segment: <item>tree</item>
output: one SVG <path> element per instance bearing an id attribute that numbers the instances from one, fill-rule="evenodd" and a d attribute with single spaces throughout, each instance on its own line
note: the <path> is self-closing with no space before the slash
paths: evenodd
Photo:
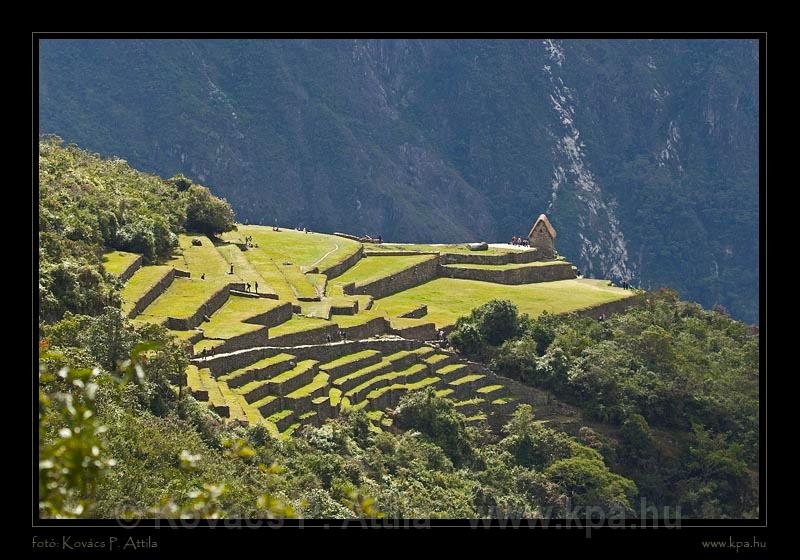
<path id="1" fill-rule="evenodd" d="M 403 429 L 414 429 L 426 435 L 434 443 L 440 446 L 455 464 L 462 464 L 472 456 L 472 448 L 463 415 L 457 412 L 452 401 L 436 396 L 435 391 L 429 388 L 424 391 L 415 391 L 405 396 L 401 399 L 396 412 L 395 421 L 397 426 Z"/>
<path id="2" fill-rule="evenodd" d="M 570 438 L 567 434 L 544 427 L 541 423 L 535 421 L 533 410 L 530 405 L 525 404 L 519 406 L 503 429 L 508 436 L 502 440 L 500 445 L 511 453 L 518 464 L 530 468 L 541 470 L 557 460 L 570 457 L 572 453 L 572 443 Z"/>
<path id="3" fill-rule="evenodd" d="M 453 347 L 459 352 L 470 359 L 477 360 L 483 356 L 485 349 L 485 344 L 477 327 L 467 319 L 462 317 L 457 320 L 455 327 L 449 336 L 449 340 Z"/>
<path id="4" fill-rule="evenodd" d="M 485 341 L 493 346 L 497 346 L 518 334 L 519 326 L 519 319 L 517 307 L 511 302 L 507 300 L 492 300 L 487 303 L 473 310 L 471 316 L 481 335 Z"/>
<path id="5" fill-rule="evenodd" d="M 579 507 L 600 507 L 606 517 L 614 514 L 614 510 L 622 509 L 627 513 L 632 512 L 631 501 L 638 492 L 636 485 L 633 481 L 611 472 L 601 460 L 582 455 L 556 461 L 546 469 L 545 474 L 565 490 L 573 505 Z"/>
<path id="6" fill-rule="evenodd" d="M 192 185 L 192 181 L 182 174 L 179 173 L 169 179 L 169 183 L 173 185 L 178 191 L 183 192 L 189 189 Z"/>
<path id="7" fill-rule="evenodd" d="M 198 232 L 213 236 L 234 229 L 234 211 L 226 200 L 214 197 L 208 189 L 199 185 L 193 185 L 187 190 L 188 200 L 186 212 L 187 217 L 185 226 L 187 231 Z"/>

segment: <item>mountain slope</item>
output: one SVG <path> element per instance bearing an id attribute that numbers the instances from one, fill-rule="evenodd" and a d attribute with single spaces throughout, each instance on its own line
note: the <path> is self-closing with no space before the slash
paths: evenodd
<path id="1" fill-rule="evenodd" d="M 40 50 L 40 129 L 101 152 L 127 158 L 132 164 L 167 176 L 180 171 L 227 197 L 243 220 L 383 235 L 384 239 L 437 242 L 503 238 L 526 233 L 534 217 L 546 210 L 559 233 L 558 249 L 588 274 L 630 279 L 645 286 L 669 285 L 707 306 L 720 302 L 742 320 L 758 320 L 758 44 L 746 41 L 536 41 L 337 40 L 257 41 L 43 41 Z"/>

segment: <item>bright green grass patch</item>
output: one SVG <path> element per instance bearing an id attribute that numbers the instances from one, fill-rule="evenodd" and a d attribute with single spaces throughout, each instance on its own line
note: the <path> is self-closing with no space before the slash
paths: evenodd
<path id="1" fill-rule="evenodd" d="M 192 315 L 216 292 L 221 289 L 221 285 L 199 279 L 176 277 L 167 290 L 162 294 L 142 312 L 142 318 L 155 321 L 165 317 L 185 318 Z"/>
<path id="2" fill-rule="evenodd" d="M 466 368 L 464 364 L 455 363 L 457 364 L 451 364 L 443 367 L 437 370 L 437 373 L 441 375 L 445 375 L 453 371 Z"/>
<path id="3" fill-rule="evenodd" d="M 108 273 L 116 275 L 120 275 L 124 272 L 138 259 L 140 255 L 133 253 L 121 251 L 113 251 L 103 255 L 102 262 L 103 266 Z"/>
<path id="4" fill-rule="evenodd" d="M 301 309 L 301 313 L 303 316 L 329 320 L 331 313 L 331 304 L 325 301 L 319 302 L 304 302 L 300 304 Z"/>
<path id="5" fill-rule="evenodd" d="M 288 371 L 283 372 L 271 378 L 269 381 L 273 383 L 280 384 L 299 375 L 312 368 L 317 362 L 314 360 L 305 360 L 297 363 L 296 367 Z"/>
<path id="6" fill-rule="evenodd" d="M 306 396 L 323 387 L 328 385 L 330 377 L 327 373 L 321 372 L 316 375 L 311 383 L 297 389 L 287 395 L 290 398 L 298 398 Z"/>
<path id="7" fill-rule="evenodd" d="M 505 387 L 502 385 L 489 385 L 480 388 L 476 390 L 476 392 L 484 394 L 485 394 L 491 393 L 502 389 Z"/>
<path id="8" fill-rule="evenodd" d="M 309 268 L 318 267 L 321 273 L 327 268 L 340 263 L 357 252 L 361 244 L 355 241 L 337 236 L 315 233 L 305 233 L 289 229 L 282 229 L 278 232 L 274 232 L 270 226 L 238 225 L 236 231 L 223 234 L 224 239 L 243 241 L 245 236 L 253 236 L 253 241 L 259 247 L 250 249 L 245 253 L 249 260 L 253 254 L 260 253 L 268 258 L 281 262 L 291 262 L 296 265 Z"/>
<path id="9" fill-rule="evenodd" d="M 504 270 L 526 268 L 533 268 L 553 266 L 556 265 L 563 266 L 565 261 L 555 260 L 550 261 L 538 261 L 527 263 L 512 263 L 499 265 L 485 264 L 454 264 L 444 265 L 447 267 L 454 268 L 475 269 L 498 270 Z"/>
<path id="10" fill-rule="evenodd" d="M 449 383 L 451 385 L 456 386 L 471 382 L 480 379 L 484 377 L 484 375 L 478 374 L 470 374 L 455 380 Z"/>
<path id="11" fill-rule="evenodd" d="M 310 330 L 326 326 L 332 322 L 317 318 L 311 318 L 298 315 L 293 315 L 291 319 L 275 327 L 269 328 L 269 338 L 275 338 L 279 336 Z"/>
<path id="12" fill-rule="evenodd" d="M 234 265 L 234 275 L 238 281 L 251 284 L 251 290 L 256 291 L 256 282 L 258 285 L 258 293 L 267 294 L 275 294 L 276 292 L 268 282 L 259 273 L 247 259 L 239 247 L 233 244 L 228 244 L 215 247 L 228 264 L 228 273 L 230 270 L 229 265 Z"/>
<path id="13" fill-rule="evenodd" d="M 334 382 L 335 385 L 341 385 L 350 380 L 359 378 L 363 376 L 368 376 L 376 371 L 386 367 L 391 364 L 384 358 L 382 361 L 370 365 L 344 376 L 337 378 Z"/>
<path id="14" fill-rule="evenodd" d="M 454 401 L 454 406 L 457 408 L 473 404 L 478 404 L 484 402 L 485 402 L 483 398 L 476 397 L 471 399 L 460 401 Z"/>
<path id="15" fill-rule="evenodd" d="M 352 267 L 333 280 L 338 284 L 346 284 L 354 282 L 359 285 L 367 283 L 390 275 L 405 269 L 412 267 L 425 261 L 436 257 L 428 255 L 413 255 L 409 256 L 388 256 L 368 257 L 362 259 Z"/>
<path id="16" fill-rule="evenodd" d="M 342 391 L 337 388 L 331 388 L 329 391 L 329 395 L 331 406 L 337 406 L 342 399 Z"/>
<path id="17" fill-rule="evenodd" d="M 277 412 L 273 414 L 266 418 L 267 420 L 272 422 L 276 422 L 293 414 L 292 410 L 285 409 Z"/>
<path id="18" fill-rule="evenodd" d="M 199 331 L 195 330 L 180 331 L 170 330 L 170 334 L 179 340 L 184 341 L 188 340 L 199 333 Z"/>
<path id="19" fill-rule="evenodd" d="M 226 374 L 220 377 L 221 380 L 229 381 L 251 370 L 261 369 L 278 363 L 285 362 L 288 368 L 290 362 L 296 359 L 295 356 L 285 353 L 281 353 L 274 356 L 267 357 L 249 365 Z"/>
<path id="20" fill-rule="evenodd" d="M 381 353 L 376 350 L 365 350 L 363 351 L 343 356 L 337 359 L 320 366 L 320 369 L 324 370 L 333 369 L 339 366 L 357 361 L 364 358 L 368 358 Z"/>
<path id="21" fill-rule="evenodd" d="M 387 391 L 401 389 L 409 391 L 421 389 L 430 385 L 433 385 L 441 381 L 439 377 L 429 377 L 413 383 L 403 384 L 396 384 L 382 387 L 374 390 L 367 394 L 366 399 L 372 399 L 377 398 Z"/>
<path id="22" fill-rule="evenodd" d="M 447 388 L 449 389 L 444 389 L 435 391 L 436 396 L 441 397 L 446 397 L 454 392 L 455 391 L 451 388 Z"/>
<path id="23" fill-rule="evenodd" d="M 203 235 L 181 234 L 179 240 L 180 252 L 173 257 L 168 263 L 176 268 L 190 272 L 192 277 L 198 279 L 205 273 L 205 280 L 210 283 L 226 283 L 240 280 L 238 276 L 228 274 L 230 269 L 228 263 L 214 246 L 210 239 Z M 201 240 L 201 246 L 196 246 L 191 243 L 195 239 Z"/>
<path id="24" fill-rule="evenodd" d="M 421 304 L 427 305 L 428 313 L 425 319 L 430 322 L 435 322 L 437 329 L 453 324 L 458 317 L 469 314 L 471 310 L 493 299 L 507 299 L 518 305 L 519 311 L 535 317 L 546 311 L 550 313 L 562 313 L 630 297 L 632 292 L 607 285 L 607 280 L 595 280 L 575 279 L 519 285 L 505 285 L 462 279 L 439 278 L 429 282 L 375 301 L 373 308 L 378 312 L 395 316 Z"/>
<path id="25" fill-rule="evenodd" d="M 389 372 L 377 375 L 370 378 L 347 392 L 346 395 L 351 396 L 376 383 L 384 380 L 391 381 L 408 377 L 426 368 L 421 364 L 416 364 L 404 370 L 397 372 Z"/>
<path id="26" fill-rule="evenodd" d="M 313 411 L 309 411 L 299 416 L 299 420 L 303 421 L 308 419 L 317 415 L 317 412 Z"/>
<path id="27" fill-rule="evenodd" d="M 123 302 L 123 312 L 128 313 L 140 298 L 172 271 L 173 267 L 169 266 L 145 266 L 136 271 L 126 284 L 122 290 L 121 295 Z"/>
<path id="28" fill-rule="evenodd" d="M 380 419 L 384 416 L 384 412 L 382 411 L 370 411 L 366 413 L 366 415 L 370 420 L 376 421 L 380 421 Z"/>
<path id="29" fill-rule="evenodd" d="M 513 401 L 514 400 L 516 400 L 512 397 L 502 397 L 504 398 L 499 398 L 492 401 L 491 400 L 491 404 L 496 405 L 503 405 Z"/>
<path id="30" fill-rule="evenodd" d="M 286 303 L 281 301 L 263 298 L 251 298 L 232 295 L 225 304 L 210 317 L 210 321 L 202 324 L 205 335 L 210 338 L 219 338 L 226 339 L 241 334 L 253 331 L 264 327 L 260 325 L 243 322 Z"/>

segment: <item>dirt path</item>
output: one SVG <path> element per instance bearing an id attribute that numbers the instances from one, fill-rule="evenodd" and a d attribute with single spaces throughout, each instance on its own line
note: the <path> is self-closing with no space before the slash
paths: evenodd
<path id="1" fill-rule="evenodd" d="M 319 259 L 313 263 L 308 267 L 310 269 L 314 267 L 328 256 L 334 252 L 339 249 L 339 245 L 337 243 L 336 246 L 330 251 L 324 255 Z"/>

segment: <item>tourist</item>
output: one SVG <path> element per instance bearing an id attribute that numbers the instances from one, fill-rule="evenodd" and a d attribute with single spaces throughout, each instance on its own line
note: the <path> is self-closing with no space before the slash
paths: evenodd
<path id="1" fill-rule="evenodd" d="M 254 283 L 255 289 L 255 293 L 258 293 L 258 282 L 256 282 Z"/>
<path id="2" fill-rule="evenodd" d="M 230 274 L 233 275 L 234 273 L 234 265 L 231 265 L 230 268 Z"/>
<path id="3" fill-rule="evenodd" d="M 250 292 L 251 286 L 250 282 L 246 283 L 246 291 L 249 292 Z"/>
<path id="4" fill-rule="evenodd" d="M 382 244 L 382 237 L 380 234 L 378 237 L 378 244 Z"/>
<path id="5" fill-rule="evenodd" d="M 201 280 L 204 280 L 205 278 L 205 273 L 202 273 L 201 276 Z"/>

